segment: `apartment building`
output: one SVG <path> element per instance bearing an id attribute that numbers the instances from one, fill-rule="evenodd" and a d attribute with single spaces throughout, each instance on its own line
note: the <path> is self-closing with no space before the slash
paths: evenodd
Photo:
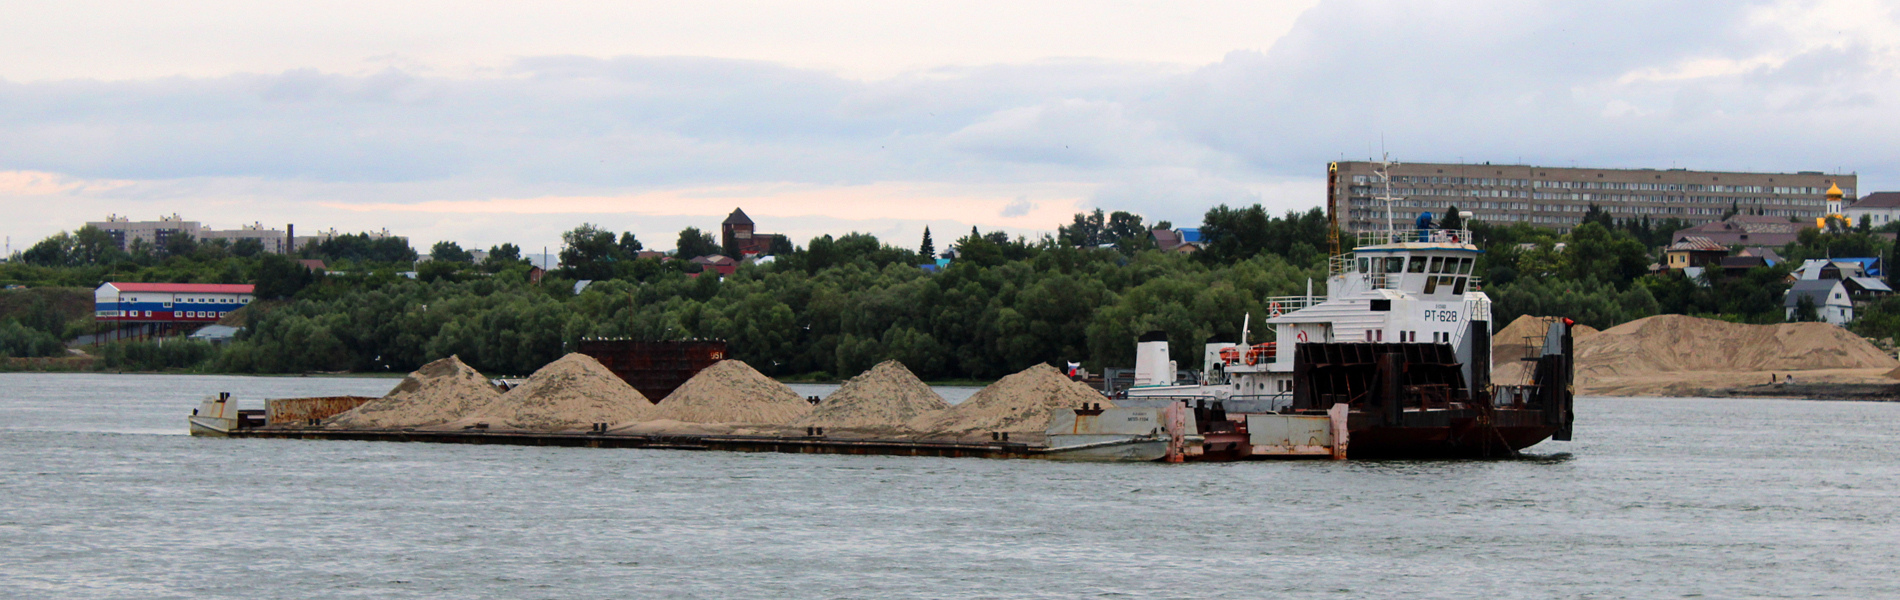
<path id="1" fill-rule="evenodd" d="M 1675 217 L 1696 225 L 1717 221 L 1734 206 L 1747 214 L 1811 221 L 1827 214 L 1827 191 L 1837 185 L 1847 197 L 1854 197 L 1857 175 L 1809 171 L 1782 173 L 1695 171 L 1683 169 L 1612 169 L 1515 165 L 1423 163 L 1393 163 L 1388 167 L 1391 217 L 1400 227 L 1410 223 L 1423 211 L 1441 215 L 1450 207 L 1473 213 L 1474 218 L 1497 224 L 1526 223 L 1568 232 L 1594 204 L 1619 219 Z M 1385 228 L 1388 203 L 1382 199 L 1388 186 L 1378 162 L 1345 161 L 1328 165 L 1328 208 L 1344 231 L 1358 231 Z"/>

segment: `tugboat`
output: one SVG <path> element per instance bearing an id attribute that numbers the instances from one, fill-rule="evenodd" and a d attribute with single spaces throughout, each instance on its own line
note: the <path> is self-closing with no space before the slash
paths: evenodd
<path id="1" fill-rule="evenodd" d="M 194 436 L 219 437 L 228 437 L 237 430 L 262 427 L 265 423 L 265 410 L 239 410 L 237 401 L 228 393 L 220 393 L 204 398 L 199 408 L 194 410 L 188 418 L 189 433 Z"/>
<path id="2" fill-rule="evenodd" d="M 1352 251 L 1332 257 L 1323 300 L 1308 296 L 1268 299 L 1274 341 L 1249 345 L 1244 322 L 1240 343 L 1210 342 L 1204 346 L 1204 368 L 1195 380 L 1177 382 L 1165 334 L 1153 331 L 1139 339 L 1134 384 L 1114 401 L 1121 407 L 1184 405 L 1192 408 L 1203 438 L 1200 453 L 1206 458 L 1245 458 L 1287 454 L 1288 443 L 1264 444 L 1251 430 L 1263 427 L 1283 428 L 1283 417 L 1318 417 L 1344 405 L 1344 432 L 1325 444 L 1346 447 L 1351 458 L 1507 457 L 1546 439 L 1570 440 L 1573 416 L 1571 319 L 1552 319 L 1539 349 L 1524 360 L 1536 362 L 1529 385 L 1491 386 L 1491 303 L 1472 271 L 1480 253 L 1467 230 L 1434 227 L 1430 213 L 1423 213 L 1414 228 L 1361 232 Z"/>

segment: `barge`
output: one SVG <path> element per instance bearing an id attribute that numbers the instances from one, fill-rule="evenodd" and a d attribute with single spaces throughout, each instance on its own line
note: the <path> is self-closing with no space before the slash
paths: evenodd
<path id="1" fill-rule="evenodd" d="M 1533 362 L 1527 381 L 1494 386 L 1491 373 L 1491 304 L 1473 276 L 1477 252 L 1468 231 L 1430 227 L 1427 215 L 1418 229 L 1369 232 L 1350 253 L 1334 257 L 1324 300 L 1311 296 L 1268 300 L 1275 340 L 1249 345 L 1246 316 L 1239 342 L 1208 342 L 1203 348 L 1203 370 L 1182 381 L 1165 334 L 1149 333 L 1138 339 L 1134 385 L 1104 404 L 1052 411 L 1044 433 L 1011 440 L 1008 433 L 992 432 L 990 440 L 930 436 L 885 438 L 821 429 L 768 428 L 774 435 L 655 434 L 614 429 L 602 422 L 587 432 L 488 431 L 484 426 L 461 429 L 342 430 L 322 427 L 324 420 L 369 400 L 360 398 L 273 399 L 263 411 L 241 411 L 227 394 L 209 399 L 190 417 L 192 434 L 209 436 L 815 453 L 1172 462 L 1302 458 L 1449 458 L 1510 456 L 1547 439 L 1570 440 L 1573 422 L 1572 320 L 1551 318 L 1524 360 Z M 723 343 L 660 346 L 616 340 L 583 347 L 635 387 L 667 391 L 725 352 Z"/>

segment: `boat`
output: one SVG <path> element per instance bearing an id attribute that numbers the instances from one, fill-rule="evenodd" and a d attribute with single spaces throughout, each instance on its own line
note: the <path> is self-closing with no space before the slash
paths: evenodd
<path id="1" fill-rule="evenodd" d="M 1491 302 L 1473 271 L 1480 252 L 1468 230 L 1434 227 L 1430 213 L 1423 213 L 1413 228 L 1360 232 L 1351 251 L 1332 256 L 1323 297 L 1305 296 L 1267 299 L 1273 341 L 1248 343 L 1251 314 L 1244 318 L 1239 342 L 1209 341 L 1203 347 L 1202 370 L 1183 381 L 1164 333 L 1151 331 L 1138 339 L 1133 385 L 1117 393 L 1116 404 L 1123 407 L 1191 406 L 1201 418 L 1202 457 L 1236 459 L 1294 455 L 1290 448 L 1259 443 L 1258 428 L 1312 428 L 1289 418 L 1342 414 L 1335 442 L 1352 458 L 1505 457 L 1548 439 L 1570 440 L 1573 420 L 1571 319 L 1552 319 L 1528 360 L 1534 362 L 1529 383 L 1498 386 L 1490 384 Z"/>
<path id="2" fill-rule="evenodd" d="M 206 397 L 188 418 L 189 433 L 194 436 L 219 437 L 228 437 L 240 429 L 262 427 L 265 423 L 265 410 L 239 410 L 237 401 L 228 393 L 220 393 Z"/>

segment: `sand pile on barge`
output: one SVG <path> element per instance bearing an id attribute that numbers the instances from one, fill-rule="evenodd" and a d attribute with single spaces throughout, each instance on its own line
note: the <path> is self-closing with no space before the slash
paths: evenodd
<path id="1" fill-rule="evenodd" d="M 407 376 L 385 396 L 334 417 L 325 424 L 331 427 L 354 429 L 372 429 L 422 427 L 445 423 L 465 417 L 499 399 L 502 393 L 489 383 L 486 377 L 465 364 L 456 355 L 426 364 Z"/>
<path id="2" fill-rule="evenodd" d="M 881 428 L 902 426 L 907 422 L 922 415 L 946 409 L 951 405 L 898 361 L 887 360 L 848 381 L 818 404 L 812 411 L 791 424 L 798 427 Z"/>
<path id="3" fill-rule="evenodd" d="M 1018 433 L 1045 433 L 1051 410 L 1080 408 L 1085 404 L 1101 404 L 1105 409 L 1114 407 L 1104 396 L 1083 384 L 1072 381 L 1055 368 L 1045 364 L 1038 364 L 1018 373 L 1008 376 L 981 390 L 962 403 L 940 412 L 917 417 L 907 425 L 913 430 L 934 433 L 957 433 L 991 431 Z"/>
<path id="4" fill-rule="evenodd" d="M 661 401 L 651 418 L 693 423 L 747 423 L 781 425 L 790 423 L 811 411 L 811 404 L 802 396 L 787 386 L 760 373 L 742 361 L 725 359 L 701 371 Z"/>
<path id="5" fill-rule="evenodd" d="M 589 428 L 595 423 L 621 424 L 645 420 L 656 409 L 649 400 L 592 357 L 576 353 L 571 353 L 538 370 L 524 383 L 501 395 L 499 399 L 476 411 L 456 424 L 488 423 L 491 428 L 551 431 Z"/>

